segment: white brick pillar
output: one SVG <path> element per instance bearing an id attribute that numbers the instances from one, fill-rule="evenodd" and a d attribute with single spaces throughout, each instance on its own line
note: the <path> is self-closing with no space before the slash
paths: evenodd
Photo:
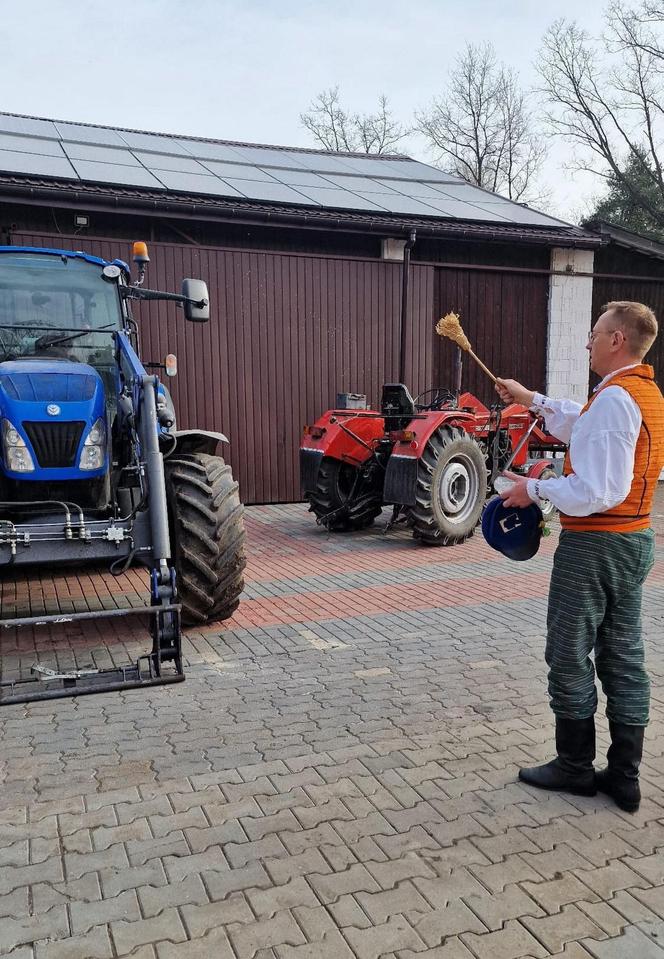
<path id="1" fill-rule="evenodd" d="M 587 400 L 589 385 L 589 360 L 586 348 L 588 332 L 592 325 L 592 277 L 574 275 L 580 273 L 592 273 L 594 258 L 593 251 L 563 248 L 553 248 L 551 255 L 551 270 L 562 271 L 570 275 L 554 275 L 550 277 L 548 320 L 547 366 L 547 393 L 554 397 L 571 399 L 583 403 Z"/>

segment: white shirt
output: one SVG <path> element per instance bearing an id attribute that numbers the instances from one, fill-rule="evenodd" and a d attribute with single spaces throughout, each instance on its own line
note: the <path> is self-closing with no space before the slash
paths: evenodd
<path id="1" fill-rule="evenodd" d="M 568 445 L 574 473 L 570 476 L 538 481 L 529 480 L 527 486 L 528 495 L 536 502 L 535 482 L 539 483 L 539 497 L 548 499 L 562 512 L 571 516 L 584 516 L 609 510 L 624 501 L 631 489 L 636 445 L 642 422 L 642 416 L 638 405 L 626 390 L 617 385 L 605 387 L 581 418 L 582 404 L 567 400 L 556 400 L 535 392 L 532 410 L 544 415 L 547 430 Z M 612 377 L 639 364 L 632 364 L 607 375 L 595 389 L 596 393 Z"/>

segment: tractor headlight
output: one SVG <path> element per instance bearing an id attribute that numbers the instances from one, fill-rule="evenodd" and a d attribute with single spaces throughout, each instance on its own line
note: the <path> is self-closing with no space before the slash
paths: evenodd
<path id="1" fill-rule="evenodd" d="M 2 442 L 4 458 L 7 469 L 12 472 L 30 472 L 36 469 L 30 452 L 21 436 L 11 422 L 5 419 L 2 423 Z"/>
<path id="2" fill-rule="evenodd" d="M 81 454 L 79 466 L 81 470 L 97 470 L 103 468 L 105 459 L 106 445 L 106 427 L 103 419 L 99 418 L 92 426 L 84 442 L 83 449 Z"/>

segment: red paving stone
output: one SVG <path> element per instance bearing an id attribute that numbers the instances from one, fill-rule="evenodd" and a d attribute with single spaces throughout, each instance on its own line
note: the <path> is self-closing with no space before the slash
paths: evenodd
<path id="1" fill-rule="evenodd" d="M 384 537 L 378 528 L 356 536 L 340 534 L 330 535 L 316 527 L 313 518 L 311 531 L 307 538 L 276 537 L 276 542 L 272 543 L 267 525 L 248 519 L 247 533 L 251 546 L 245 578 L 248 583 L 297 578 L 327 573 L 362 572 L 372 569 L 401 571 L 405 568 L 422 568 L 443 561 L 447 564 L 468 563 L 486 559 L 491 554 L 481 537 L 477 536 L 456 547 L 427 547 L 415 542 L 408 534 L 396 533 Z M 543 544 L 542 555 L 554 552 L 555 542 Z M 343 549 L 344 542 L 349 543 L 349 549 Z"/>
<path id="2" fill-rule="evenodd" d="M 409 583 L 377 587 L 353 588 L 331 591 L 295 593 L 286 598 L 279 597 L 245 600 L 228 624 L 232 628 L 322 621 L 336 618 L 411 611 L 436 608 L 472 606 L 492 601 L 516 601 L 532 596 L 543 596 L 547 592 L 549 573 L 525 573 L 518 576 L 509 575 L 492 577 L 488 580 L 467 578 L 459 579 L 429 580 L 425 584 Z"/>

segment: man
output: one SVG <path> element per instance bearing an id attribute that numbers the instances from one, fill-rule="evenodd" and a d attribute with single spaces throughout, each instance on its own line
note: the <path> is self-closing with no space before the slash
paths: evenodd
<path id="1" fill-rule="evenodd" d="M 562 477 L 537 481 L 506 472 L 513 485 L 502 496 L 507 506 L 523 507 L 541 498 L 550 500 L 560 511 L 562 530 L 554 561 L 549 594 L 546 653 L 550 702 L 556 719 L 556 759 L 543 765 L 520 770 L 520 779 L 537 787 L 593 796 L 597 789 L 610 795 L 621 809 L 634 812 L 641 802 L 638 774 L 649 711 L 650 690 L 641 631 L 642 585 L 654 562 L 654 536 L 649 520 L 651 504 L 664 459 L 664 399 L 654 380 L 654 370 L 642 361 L 657 336 L 657 321 L 652 311 L 641 303 L 621 301 L 606 304 L 588 339 L 591 369 L 602 379 L 586 405 L 550 398 L 530 390 L 513 380 L 498 380 L 496 388 L 503 402 L 518 402 L 544 415 L 547 429 L 569 445 Z M 594 773 L 596 690 L 591 651 L 606 698 L 611 739 L 607 769 Z"/>

